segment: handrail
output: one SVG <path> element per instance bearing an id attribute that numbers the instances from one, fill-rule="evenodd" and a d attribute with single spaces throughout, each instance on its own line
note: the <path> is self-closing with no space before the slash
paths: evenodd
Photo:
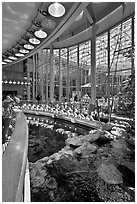
<path id="1" fill-rule="evenodd" d="M 28 125 L 25 116 L 21 110 L 16 110 L 16 121 L 15 128 L 12 135 L 8 146 L 5 152 L 2 157 L 2 202 L 21 202 L 22 200 L 24 184 L 24 179 L 26 168 L 27 157 L 28 149 Z"/>
<path id="2" fill-rule="evenodd" d="M 24 202 L 31 202 L 31 196 L 30 181 L 30 176 L 29 167 L 29 163 L 27 159 L 26 171 L 25 171 L 24 186 Z"/>
<path id="3" fill-rule="evenodd" d="M 54 118 L 61 119 L 72 122 L 73 123 L 77 123 L 83 125 L 85 125 L 92 128 L 99 128 L 100 126 L 100 122 L 98 121 L 90 121 L 76 118 L 70 117 L 72 116 L 68 116 L 57 114 L 59 115 L 53 114 L 55 113 L 46 112 L 31 110 L 25 110 L 24 108 L 23 113 L 24 111 L 24 115 L 25 113 L 37 115 L 38 117 L 38 115 L 50 117 Z"/>

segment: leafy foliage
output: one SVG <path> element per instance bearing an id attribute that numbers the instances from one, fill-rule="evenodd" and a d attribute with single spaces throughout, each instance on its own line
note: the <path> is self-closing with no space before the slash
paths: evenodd
<path id="1" fill-rule="evenodd" d="M 119 98 L 117 108 L 117 113 L 120 114 L 128 116 L 126 115 L 128 115 L 133 118 L 135 117 L 135 72 L 131 74 L 123 84 L 122 91 L 120 95 L 119 94 Z"/>

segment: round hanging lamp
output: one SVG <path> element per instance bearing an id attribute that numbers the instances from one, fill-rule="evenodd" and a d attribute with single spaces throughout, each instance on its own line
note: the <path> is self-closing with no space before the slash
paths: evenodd
<path id="1" fill-rule="evenodd" d="M 5 62 L 12 62 L 12 60 L 8 59 L 4 59 Z"/>
<path id="2" fill-rule="evenodd" d="M 46 38 L 47 37 L 47 33 L 45 32 L 41 29 L 38 30 L 34 32 L 36 33 L 34 33 L 36 37 L 41 38 Z"/>
<path id="3" fill-rule="evenodd" d="M 9 56 L 9 59 L 13 60 L 17 60 L 17 57 L 11 56 Z"/>
<path id="4" fill-rule="evenodd" d="M 54 29 L 56 25 L 55 21 L 51 20 L 53 19 L 48 19 L 46 18 L 41 22 L 41 26 L 42 26 L 46 29 Z"/>
<path id="5" fill-rule="evenodd" d="M 24 47 L 25 48 L 30 50 L 34 49 L 34 46 L 29 44 L 25 44 Z"/>
<path id="6" fill-rule="evenodd" d="M 61 4 L 56 2 L 56 3 L 51 4 L 48 8 L 48 12 L 54 17 L 60 17 L 64 15 L 65 13 L 65 7 Z"/>
<path id="7" fill-rule="evenodd" d="M 40 40 L 36 39 L 38 38 L 32 37 L 34 38 L 30 38 L 29 41 L 30 43 L 35 44 L 40 44 Z"/>
<path id="8" fill-rule="evenodd" d="M 22 53 L 16 53 L 15 55 L 18 57 L 23 57 L 25 55 Z"/>
<path id="9" fill-rule="evenodd" d="M 8 63 L 6 63 L 6 62 L 2 62 L 3 65 Z"/>
<path id="10" fill-rule="evenodd" d="M 12 81 L 9 81 L 9 84 L 12 84 Z"/>
<path id="11" fill-rule="evenodd" d="M 18 51 L 24 54 L 30 53 L 29 52 L 29 50 L 23 49 L 21 49 Z"/>

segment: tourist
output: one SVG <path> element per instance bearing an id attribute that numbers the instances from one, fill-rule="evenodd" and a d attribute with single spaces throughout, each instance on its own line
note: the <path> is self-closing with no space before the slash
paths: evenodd
<path id="1" fill-rule="evenodd" d="M 38 105 L 41 99 L 41 95 L 39 93 L 36 98 L 38 102 Z"/>
<path id="2" fill-rule="evenodd" d="M 7 130 L 8 128 L 10 123 L 12 112 L 12 105 L 14 104 L 14 100 L 8 95 L 4 101 L 2 103 L 2 144 L 5 143 L 6 139 L 6 137 L 7 135 L 6 136 Z"/>

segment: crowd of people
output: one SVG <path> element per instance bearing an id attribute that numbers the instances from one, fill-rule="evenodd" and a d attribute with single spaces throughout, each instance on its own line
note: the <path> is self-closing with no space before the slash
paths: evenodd
<path id="1" fill-rule="evenodd" d="M 100 120 L 100 118 L 107 118 L 107 113 L 104 111 L 106 107 L 107 108 L 104 97 L 103 99 L 102 97 L 101 99 L 97 101 L 96 105 L 93 106 L 90 102 L 90 97 L 86 94 L 82 99 L 80 102 L 76 101 L 71 102 L 57 102 L 57 101 L 45 103 L 41 101 L 41 97 L 42 96 L 38 95 L 35 102 L 31 103 L 22 102 L 20 98 L 21 97 L 15 96 L 13 97 L 9 95 L 8 94 L 4 101 L 3 99 L 2 106 L 2 143 L 4 143 L 6 139 L 6 132 L 10 122 L 10 120 L 12 116 L 13 111 L 13 107 L 17 106 L 19 108 L 23 110 L 25 109 L 32 110 L 55 113 L 53 114 L 60 115 L 69 116 L 73 118 L 85 119 L 90 121 L 91 120 Z"/>
<path id="2" fill-rule="evenodd" d="M 13 116 L 14 110 L 13 112 L 13 107 L 20 105 L 21 100 L 20 99 L 20 98 L 16 96 L 12 97 L 11 95 L 7 95 L 5 99 L 3 99 L 2 104 L 2 144 L 4 144 L 6 142 L 8 134 L 7 136 L 7 134 L 8 128 L 10 124 L 11 120 Z"/>
<path id="3" fill-rule="evenodd" d="M 48 112 L 52 113 L 56 115 L 61 115 L 68 116 L 72 118 L 77 118 L 81 119 L 92 120 L 96 119 L 99 120 L 99 117 L 105 116 L 106 115 L 102 112 L 100 112 L 98 111 L 96 106 L 90 110 L 89 105 L 88 105 L 84 103 L 74 102 L 75 103 L 68 102 L 70 103 L 64 102 L 66 103 L 51 102 L 53 103 L 44 104 L 40 104 L 32 103 L 34 104 L 28 103 L 29 104 L 25 103 L 20 107 L 23 110 L 30 110 L 37 111 Z"/>

